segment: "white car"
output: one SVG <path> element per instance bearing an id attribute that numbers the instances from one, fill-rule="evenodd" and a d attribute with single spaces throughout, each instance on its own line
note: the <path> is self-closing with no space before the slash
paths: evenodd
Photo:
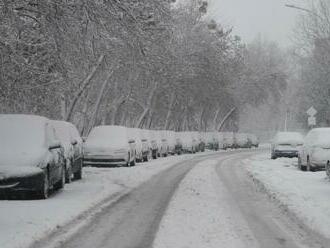
<path id="1" fill-rule="evenodd" d="M 59 139 L 64 149 L 64 156 L 66 176 L 66 183 L 70 183 L 73 176 L 77 180 L 82 178 L 82 171 L 83 163 L 82 165 L 83 152 L 82 148 L 83 142 L 76 127 L 71 123 L 63 121 L 51 121 L 55 129 Z"/>
<path id="2" fill-rule="evenodd" d="M 272 141 L 271 148 L 271 159 L 275 159 L 281 157 L 290 157 L 288 158 L 298 157 L 298 154 L 299 150 L 303 144 L 304 143 L 304 139 L 302 135 L 298 132 L 278 132 Z"/>
<path id="3" fill-rule="evenodd" d="M 18 193 L 28 193 L 39 198 L 43 199 L 47 198 L 50 190 L 63 188 L 65 183 L 65 172 L 63 156 L 63 149 L 50 120 L 44 117 L 29 115 L 6 115 L 0 115 L 0 194 L 9 197 Z"/>
<path id="4" fill-rule="evenodd" d="M 176 147 L 176 133 L 173 131 L 165 131 L 166 139 L 167 139 L 168 149 L 168 153 L 172 155 L 174 155 L 176 152 L 175 145 Z"/>
<path id="5" fill-rule="evenodd" d="M 223 141 L 223 148 L 226 149 L 233 148 L 234 146 L 234 133 L 230 132 L 224 132 L 223 135 L 224 140 Z"/>
<path id="6" fill-rule="evenodd" d="M 142 134 L 140 129 L 136 128 L 127 128 L 129 136 L 129 139 L 131 139 L 135 141 L 135 150 L 136 162 L 143 162 L 144 159 L 143 152 Z"/>
<path id="7" fill-rule="evenodd" d="M 89 166 L 113 166 L 111 165 L 120 166 L 134 166 L 136 157 L 135 156 L 135 140 L 129 138 L 128 132 L 126 127 L 118 126 L 97 126 L 99 127 L 94 127 L 88 136 L 84 146 L 84 165 Z"/>
<path id="8" fill-rule="evenodd" d="M 188 153 L 194 153 L 196 152 L 195 148 L 195 144 L 194 139 L 191 132 L 180 132 L 179 135 L 182 142 L 182 148 L 183 152 Z"/>
<path id="9" fill-rule="evenodd" d="M 235 149 L 236 148 L 250 148 L 250 142 L 249 144 L 248 134 L 244 133 L 235 133 L 234 138 Z"/>
<path id="10" fill-rule="evenodd" d="M 324 169 L 330 158 L 330 128 L 317 128 L 311 130 L 306 136 L 302 147 L 299 152 L 298 161 L 298 166 L 300 170 L 314 171 L 320 169 Z"/>

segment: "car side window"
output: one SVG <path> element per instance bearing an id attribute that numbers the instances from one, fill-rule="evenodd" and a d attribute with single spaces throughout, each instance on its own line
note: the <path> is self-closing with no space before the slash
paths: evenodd
<path id="1" fill-rule="evenodd" d="M 48 143 L 49 144 L 53 143 L 59 140 L 57 137 L 55 129 L 50 123 L 47 123 L 46 126 L 46 135 Z"/>

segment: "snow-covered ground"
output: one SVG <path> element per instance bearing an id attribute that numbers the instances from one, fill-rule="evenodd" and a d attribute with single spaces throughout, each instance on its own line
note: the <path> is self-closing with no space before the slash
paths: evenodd
<path id="1" fill-rule="evenodd" d="M 198 164 L 186 177 L 181 183 L 172 200 L 160 225 L 159 230 L 153 245 L 154 248 L 170 248 L 174 247 L 179 248 L 198 248 L 203 247 L 212 248 L 225 247 L 230 248 L 253 247 L 257 247 L 248 228 L 247 224 L 235 205 L 231 204 L 230 195 L 226 188 L 219 179 L 216 172 L 215 167 L 218 162 L 217 160 L 207 160 Z"/>
<path id="2" fill-rule="evenodd" d="M 283 206 L 293 213 L 306 225 L 313 230 L 324 235 L 325 237 L 330 238 L 330 181 L 327 179 L 324 171 L 316 172 L 302 172 L 297 169 L 297 159 L 282 158 L 275 160 L 271 160 L 269 153 L 264 153 L 253 157 L 244 161 L 243 162 L 252 177 L 274 198 Z"/>
<path id="3" fill-rule="evenodd" d="M 159 159 L 148 163 L 139 164 L 135 167 L 127 168 L 84 168 L 84 176 L 82 180 L 66 185 L 64 190 L 56 193 L 46 200 L 18 201 L 0 201 L 0 248 L 7 248 L 26 247 L 34 241 L 39 239 L 73 220 L 81 214 L 97 205 L 105 199 L 119 192 L 126 191 L 138 186 L 149 179 L 154 175 L 172 166 L 178 162 L 191 158 L 194 155 L 184 155 Z"/>

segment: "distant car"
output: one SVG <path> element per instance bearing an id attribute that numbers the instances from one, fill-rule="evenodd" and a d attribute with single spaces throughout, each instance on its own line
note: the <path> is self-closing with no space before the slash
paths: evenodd
<path id="1" fill-rule="evenodd" d="M 234 148 L 234 133 L 230 132 L 224 132 L 223 135 L 223 147 L 226 151 L 226 149 Z"/>
<path id="2" fill-rule="evenodd" d="M 152 146 L 149 135 L 149 130 L 140 130 L 141 136 L 142 145 L 142 149 L 143 161 L 145 162 L 149 162 L 147 161 L 151 160 L 152 154 Z"/>
<path id="3" fill-rule="evenodd" d="M 253 147 L 258 148 L 259 146 L 259 140 L 257 136 L 253 134 L 248 134 L 249 144 L 250 142 L 251 147 Z"/>
<path id="4" fill-rule="evenodd" d="M 129 139 L 131 139 L 135 141 L 135 150 L 136 162 L 143 162 L 144 159 L 143 150 L 142 134 L 140 129 L 136 128 L 127 128 L 129 137 Z"/>
<path id="5" fill-rule="evenodd" d="M 128 132 L 126 127 L 118 126 L 97 126 L 99 127 L 94 127 L 88 136 L 84 146 L 84 165 L 89 166 L 103 167 L 106 166 L 134 166 L 136 157 L 135 156 L 135 140 L 129 138 Z"/>
<path id="6" fill-rule="evenodd" d="M 299 153 L 298 162 L 298 167 L 302 170 L 313 171 L 326 168 L 325 167 L 328 163 L 330 159 L 330 128 L 317 128 L 311 130 L 306 136 L 302 147 Z"/>
<path id="7" fill-rule="evenodd" d="M 281 157 L 287 157 L 289 158 L 298 157 L 298 152 L 299 150 L 302 146 L 304 142 L 304 138 L 303 138 L 302 134 L 301 134 L 297 132 L 278 132 L 272 141 L 271 148 L 271 159 L 275 159 Z"/>
<path id="8" fill-rule="evenodd" d="M 10 196 L 15 193 L 27 193 L 41 199 L 47 199 L 51 189 L 63 189 L 65 182 L 65 166 L 63 158 L 63 149 L 59 140 L 56 135 L 56 132 L 50 120 L 44 117 L 29 115 L 8 115 L 2 114 L 0 117 L 0 193 L 6 196 Z"/>
<path id="9" fill-rule="evenodd" d="M 234 144 L 235 148 L 250 148 L 251 146 L 251 144 L 249 142 L 248 135 L 245 133 L 235 133 L 234 136 Z"/>
<path id="10" fill-rule="evenodd" d="M 64 156 L 66 176 L 66 183 L 71 183 L 72 175 L 76 181 L 82 178 L 83 156 L 83 142 L 76 127 L 71 123 L 63 121 L 57 121 L 55 120 L 51 122 L 55 129 L 62 146 L 64 149 Z"/>
<path id="11" fill-rule="evenodd" d="M 175 152 L 177 155 L 181 155 L 183 152 L 183 144 L 179 133 L 176 133 L 175 148 Z"/>
<path id="12" fill-rule="evenodd" d="M 172 155 L 176 154 L 175 146 L 176 144 L 176 133 L 173 131 L 165 131 L 165 134 L 167 138 L 168 148 L 168 153 Z"/>
<path id="13" fill-rule="evenodd" d="M 180 138 L 182 142 L 182 149 L 184 153 L 196 153 L 196 150 L 195 141 L 191 133 L 192 132 L 180 132 Z"/>
<path id="14" fill-rule="evenodd" d="M 159 151 L 158 153 L 159 147 L 159 143 L 157 139 L 156 131 L 152 130 L 147 130 L 147 131 L 149 135 L 149 139 L 151 146 L 151 151 L 152 157 L 153 159 L 157 159 L 158 157 Z"/>

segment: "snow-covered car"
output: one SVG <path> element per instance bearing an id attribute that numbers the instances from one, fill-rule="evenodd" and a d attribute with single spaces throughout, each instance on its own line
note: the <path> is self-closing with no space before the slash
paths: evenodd
<path id="1" fill-rule="evenodd" d="M 156 130 L 158 131 L 154 131 L 155 133 L 158 149 L 158 157 L 166 157 L 168 154 L 168 144 L 166 136 L 164 135 L 164 131 L 160 131 Z"/>
<path id="2" fill-rule="evenodd" d="M 147 132 L 148 133 L 151 150 L 152 157 L 153 159 L 157 159 L 158 155 L 159 145 L 159 141 L 158 143 L 156 131 L 152 130 L 146 130 Z"/>
<path id="3" fill-rule="evenodd" d="M 181 155 L 183 152 L 183 145 L 180 135 L 180 133 L 176 132 L 175 147 L 175 152 L 177 155 Z"/>
<path id="4" fill-rule="evenodd" d="M 204 138 L 203 132 L 198 132 L 198 136 L 199 148 L 198 150 L 201 152 L 205 152 L 206 145 L 205 136 Z"/>
<path id="5" fill-rule="evenodd" d="M 330 159 L 330 128 L 315 128 L 310 131 L 306 136 L 303 144 L 299 152 L 298 161 L 298 166 L 300 170 L 314 171 L 320 169 L 324 169 L 327 163 Z"/>
<path id="6" fill-rule="evenodd" d="M 234 136 L 234 144 L 235 148 L 251 148 L 251 146 L 249 142 L 248 135 L 249 134 L 243 133 L 235 133 Z"/>
<path id="7" fill-rule="evenodd" d="M 196 150 L 195 142 L 191 132 L 180 132 L 179 134 L 182 142 L 182 148 L 183 152 L 188 153 L 194 153 L 196 152 L 195 148 Z"/>
<path id="8" fill-rule="evenodd" d="M 259 146 L 259 141 L 258 137 L 254 134 L 248 134 L 248 137 L 251 148 L 252 147 L 258 148 Z"/>
<path id="9" fill-rule="evenodd" d="M 149 162 L 147 161 L 151 160 L 152 154 L 152 144 L 150 140 L 149 130 L 142 130 L 140 129 L 141 138 L 142 146 L 142 151 L 143 161 L 145 162 Z"/>
<path id="10" fill-rule="evenodd" d="M 129 136 L 129 139 L 131 139 L 135 141 L 135 150 L 136 162 L 143 162 L 144 159 L 143 152 L 142 134 L 140 129 L 136 128 L 127 128 Z"/>
<path id="11" fill-rule="evenodd" d="M 64 187 L 65 181 L 65 172 L 63 154 L 63 149 L 59 140 L 56 135 L 56 132 L 50 120 L 44 117 L 29 115 L 8 115 L 2 114 L 0 117 L 0 194 L 10 196 L 16 192 L 28 193 L 39 198 L 44 199 L 48 198 L 49 191 L 53 189 L 60 189 Z"/>
<path id="12" fill-rule="evenodd" d="M 234 146 L 234 133 L 232 132 L 224 132 L 223 135 L 223 149 L 227 149 L 235 147 Z"/>
<path id="13" fill-rule="evenodd" d="M 164 131 L 166 132 L 165 134 L 167 138 L 168 148 L 168 152 L 169 154 L 174 155 L 176 152 L 175 148 L 176 142 L 176 133 L 173 131 Z"/>
<path id="14" fill-rule="evenodd" d="M 106 166 L 135 166 L 135 140 L 129 138 L 128 132 L 126 127 L 118 126 L 99 126 L 93 128 L 90 133 L 84 145 L 84 157 L 83 161 L 85 166 L 95 166 L 99 167 Z"/>
<path id="15" fill-rule="evenodd" d="M 275 159 L 281 157 L 290 157 L 288 158 L 298 157 L 298 154 L 299 150 L 303 144 L 304 143 L 304 139 L 302 135 L 298 132 L 278 132 L 275 136 L 272 141 L 271 148 L 271 159 Z"/>
<path id="16" fill-rule="evenodd" d="M 51 122 L 55 129 L 62 146 L 64 149 L 64 156 L 66 176 L 66 183 L 71 183 L 72 175 L 76 181 L 82 178 L 82 170 L 83 164 L 82 165 L 83 154 L 83 149 L 82 151 L 83 142 L 76 127 L 71 123 L 63 121 L 57 121 L 55 120 Z"/>

